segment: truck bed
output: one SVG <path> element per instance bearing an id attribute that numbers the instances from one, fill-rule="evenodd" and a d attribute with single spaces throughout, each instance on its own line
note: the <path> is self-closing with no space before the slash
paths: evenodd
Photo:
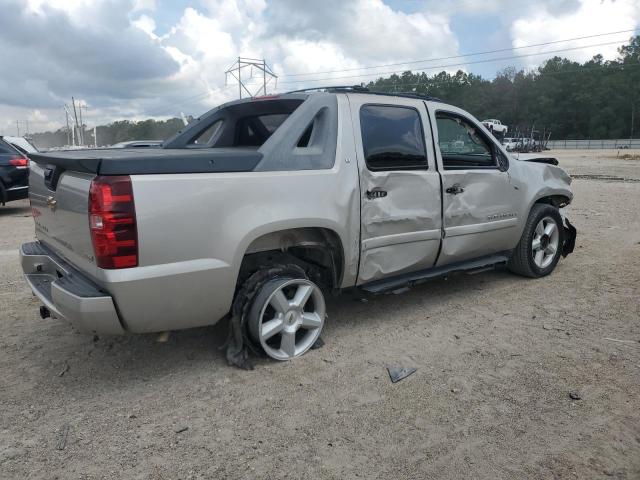
<path id="1" fill-rule="evenodd" d="M 38 164 L 55 167 L 63 171 L 67 170 L 83 173 L 101 175 L 169 174 L 176 173 L 204 173 L 252 171 L 262 158 L 262 154 L 253 148 L 161 149 L 103 149 L 59 151 L 44 153 L 31 154 L 30 158 Z"/>

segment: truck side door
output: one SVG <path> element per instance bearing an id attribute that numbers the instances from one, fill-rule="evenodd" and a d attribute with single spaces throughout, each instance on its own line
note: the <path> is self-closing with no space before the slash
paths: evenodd
<path id="1" fill-rule="evenodd" d="M 518 207 L 521 203 L 522 192 L 512 183 L 508 170 L 508 159 L 491 136 L 485 132 L 475 120 L 461 110 L 431 103 L 429 113 L 436 132 L 438 165 L 442 176 L 444 236 L 438 266 L 509 250 L 515 247 L 518 241 Z"/>
<path id="2" fill-rule="evenodd" d="M 436 167 L 427 112 L 423 102 L 405 98 L 379 97 L 358 94 L 349 96 L 360 180 L 361 208 L 361 253 L 358 280 L 359 284 L 398 274 L 432 267 L 436 261 L 441 239 L 441 192 L 440 179 Z"/>

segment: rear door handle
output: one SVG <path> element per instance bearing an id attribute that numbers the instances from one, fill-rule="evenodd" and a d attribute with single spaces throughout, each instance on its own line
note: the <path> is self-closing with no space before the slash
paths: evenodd
<path id="1" fill-rule="evenodd" d="M 387 196 L 387 191 L 375 189 L 375 190 L 370 191 L 366 191 L 366 195 L 369 200 L 377 199 L 378 198 L 383 198 Z"/>
<path id="2" fill-rule="evenodd" d="M 462 187 L 458 184 L 454 184 L 454 185 L 450 187 L 445 190 L 446 193 L 456 195 L 464 192 L 464 188 Z"/>

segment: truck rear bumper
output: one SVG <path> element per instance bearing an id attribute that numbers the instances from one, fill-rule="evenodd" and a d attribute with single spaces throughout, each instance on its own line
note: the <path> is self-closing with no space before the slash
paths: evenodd
<path id="1" fill-rule="evenodd" d="M 40 242 L 30 242 L 22 245 L 20 251 L 21 265 L 27 282 L 34 293 L 54 317 L 67 320 L 80 330 L 89 333 L 114 334 L 122 334 L 126 333 L 119 318 L 112 297 L 74 269 L 67 263 Z"/>

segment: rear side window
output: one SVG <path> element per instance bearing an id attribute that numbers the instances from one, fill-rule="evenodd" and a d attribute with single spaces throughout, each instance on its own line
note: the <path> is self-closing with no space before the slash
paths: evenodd
<path id="1" fill-rule="evenodd" d="M 258 147 L 265 143 L 268 138 L 273 134 L 288 117 L 290 113 L 279 113 L 273 114 L 259 115 L 241 118 L 238 122 L 237 129 L 237 136 L 235 146 L 240 147 Z"/>
<path id="2" fill-rule="evenodd" d="M 471 122 L 457 115 L 441 112 L 436 112 L 436 121 L 438 132 L 438 143 L 445 169 L 493 168 L 497 167 L 490 143 Z"/>
<path id="3" fill-rule="evenodd" d="M 223 121 L 219 119 L 201 133 L 201 134 L 196 136 L 193 140 L 188 143 L 191 145 L 209 145 L 212 141 L 220 129 L 222 125 Z"/>
<path id="4" fill-rule="evenodd" d="M 418 111 L 409 107 L 378 105 L 364 105 L 360 111 L 360 118 L 362 139 L 365 159 L 367 166 L 370 170 L 398 170 L 421 169 L 427 168 L 427 159 L 422 124 Z"/>

